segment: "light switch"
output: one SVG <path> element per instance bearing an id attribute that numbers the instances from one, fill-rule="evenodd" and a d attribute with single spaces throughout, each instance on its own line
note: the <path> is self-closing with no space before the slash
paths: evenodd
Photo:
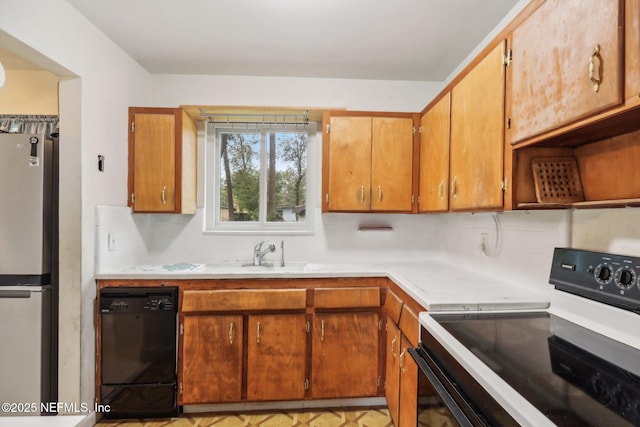
<path id="1" fill-rule="evenodd" d="M 116 245 L 116 233 L 112 232 L 109 232 L 108 235 L 108 251 L 115 251 Z"/>

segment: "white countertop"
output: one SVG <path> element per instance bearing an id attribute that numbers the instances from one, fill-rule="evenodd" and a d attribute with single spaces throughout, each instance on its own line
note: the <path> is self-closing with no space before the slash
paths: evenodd
<path id="1" fill-rule="evenodd" d="M 454 310 L 537 309 L 549 307 L 549 296 L 533 292 L 515 283 L 509 283 L 490 277 L 461 269 L 457 266 L 440 260 L 426 260 L 424 261 L 362 264 L 318 263 L 291 263 L 281 267 L 277 264 L 265 267 L 244 266 L 240 263 L 223 263 L 197 264 L 183 263 L 133 266 L 120 271 L 96 274 L 96 279 L 104 280 L 113 279 L 137 280 L 144 279 L 174 280 L 189 279 L 293 278 L 384 277 L 388 277 L 429 311 Z"/>

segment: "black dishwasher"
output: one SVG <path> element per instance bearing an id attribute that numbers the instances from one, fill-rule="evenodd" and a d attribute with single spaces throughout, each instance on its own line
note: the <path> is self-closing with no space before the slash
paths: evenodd
<path id="1" fill-rule="evenodd" d="M 100 404 L 105 406 L 104 416 L 110 418 L 129 418 L 171 416 L 178 415 L 176 392 L 177 377 L 176 370 L 177 348 L 177 336 L 176 332 L 178 292 L 175 287 L 143 288 L 121 288 L 104 288 L 100 290 L 101 330 L 100 354 L 101 368 Z"/>

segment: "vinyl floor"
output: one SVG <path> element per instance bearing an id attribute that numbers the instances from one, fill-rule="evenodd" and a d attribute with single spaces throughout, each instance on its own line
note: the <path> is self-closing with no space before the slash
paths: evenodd
<path id="1" fill-rule="evenodd" d="M 243 414 L 184 414 L 177 418 L 163 419 L 117 420 L 101 419 L 95 427 L 190 427 L 194 426 L 203 427 L 328 427 L 394 427 L 387 408 L 366 408 L 368 409 L 338 410 L 277 411 L 249 413 Z"/>

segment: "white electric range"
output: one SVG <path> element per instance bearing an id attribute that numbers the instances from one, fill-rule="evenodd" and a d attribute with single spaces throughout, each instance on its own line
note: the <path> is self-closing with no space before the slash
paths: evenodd
<path id="1" fill-rule="evenodd" d="M 566 292 L 572 304 L 580 306 L 577 315 L 560 305 L 542 309 L 517 309 L 486 311 L 452 311 L 420 314 L 421 342 L 419 347 L 410 351 L 420 368 L 420 396 L 417 402 L 419 425 L 504 426 L 640 426 L 640 348 L 612 339 L 606 331 L 624 330 L 628 336 L 640 336 L 640 258 L 557 248 L 554 254 L 549 281 L 560 291 Z"/>

